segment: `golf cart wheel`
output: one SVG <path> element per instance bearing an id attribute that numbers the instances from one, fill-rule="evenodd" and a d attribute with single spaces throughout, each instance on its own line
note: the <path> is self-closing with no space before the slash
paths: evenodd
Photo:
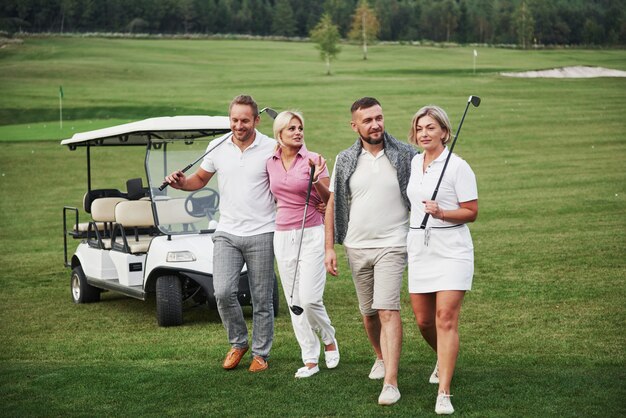
<path id="1" fill-rule="evenodd" d="M 101 290 L 88 284 L 82 268 L 81 266 L 77 266 L 72 271 L 70 283 L 73 302 L 77 304 L 97 302 L 100 300 Z"/>
<path id="2" fill-rule="evenodd" d="M 274 274 L 274 280 L 273 301 L 273 311 L 274 317 L 278 316 L 279 310 L 279 301 L 280 297 L 278 287 L 278 280 L 275 273 Z"/>
<path id="3" fill-rule="evenodd" d="M 171 275 L 158 277 L 156 283 L 156 301 L 157 319 L 159 326 L 165 327 L 172 326 L 177 326 L 183 324 L 183 310 L 182 287 L 180 279 L 176 276 Z"/>

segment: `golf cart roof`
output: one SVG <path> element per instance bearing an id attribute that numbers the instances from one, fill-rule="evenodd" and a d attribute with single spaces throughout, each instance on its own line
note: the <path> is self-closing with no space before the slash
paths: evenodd
<path id="1" fill-rule="evenodd" d="M 230 132 L 229 118 L 225 116 L 173 116 L 171 117 L 157 117 L 101 129 L 75 134 L 71 138 L 61 141 L 61 145 L 68 145 L 72 150 L 78 146 L 109 145 L 146 145 L 148 141 L 157 142 L 161 140 L 185 140 L 213 136 Z"/>

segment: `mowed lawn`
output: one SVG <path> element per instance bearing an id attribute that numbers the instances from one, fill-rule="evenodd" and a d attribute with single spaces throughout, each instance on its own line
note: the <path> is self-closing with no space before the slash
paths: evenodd
<path id="1" fill-rule="evenodd" d="M 405 284 L 403 299 L 404 340 L 399 379 L 402 400 L 388 409 L 375 404 L 382 384 L 366 378 L 374 358 L 361 325 L 356 298 L 344 256 L 340 261 L 340 277 L 328 279 L 325 300 L 338 337 L 342 359 L 338 368 L 301 381 L 292 378 L 301 361 L 284 299 L 278 317 L 269 371 L 253 376 L 242 366 L 229 373 L 220 368 L 228 346 L 218 314 L 203 306 L 186 312 L 183 327 L 160 328 L 156 325 L 154 300 L 143 302 L 106 292 L 97 304 L 73 305 L 69 290 L 69 271 L 63 267 L 61 210 L 64 205 L 80 206 L 86 187 L 85 153 L 61 147 L 59 141 L 78 132 L 156 116 L 191 114 L 226 114 L 229 101 L 242 91 L 253 95 L 261 106 L 304 111 L 307 146 L 331 160 L 356 139 L 349 126 L 349 106 L 363 95 L 377 96 L 384 106 L 387 131 L 405 140 L 413 113 L 425 103 L 444 106 L 456 128 L 470 94 L 482 96 L 482 106 L 469 111 L 455 151 L 470 163 L 478 177 L 480 214 L 471 229 L 477 255 L 473 290 L 466 297 L 460 322 L 461 348 L 452 390 L 457 416 L 626 416 L 626 374 L 626 149 L 625 130 L 626 79 L 514 79 L 500 76 L 498 72 L 543 69 L 571 65 L 591 65 L 626 70 L 626 50 L 579 50 L 521 51 L 479 47 L 476 72 L 472 68 L 473 48 L 438 48 L 380 44 L 370 48 L 369 60 L 362 61 L 359 47 L 345 44 L 329 78 L 313 44 L 297 42 L 35 38 L 0 50 L 0 416 L 433 416 L 436 387 L 427 383 L 436 356 L 422 340 L 413 317 Z M 93 188 L 124 188 L 125 179 L 143 174 L 143 149 L 93 149 Z M 59 88 L 64 90 L 62 130 L 59 125 Z M 270 134 L 272 125 L 264 119 L 260 130 Z M 251 308 L 244 309 L 251 325 Z"/>

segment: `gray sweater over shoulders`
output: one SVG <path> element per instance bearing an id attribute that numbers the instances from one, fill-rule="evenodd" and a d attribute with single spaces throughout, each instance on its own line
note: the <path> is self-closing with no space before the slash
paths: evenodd
<path id="1" fill-rule="evenodd" d="M 336 160 L 335 167 L 334 199 L 335 205 L 334 218 L 335 242 L 342 245 L 346 236 L 348 227 L 351 196 L 349 185 L 350 178 L 356 169 L 358 157 L 359 157 L 363 148 L 360 137 L 351 147 L 339 153 Z M 411 161 L 414 156 L 418 153 L 416 149 L 409 144 L 401 142 L 386 132 L 384 134 L 384 146 L 385 154 L 393 166 L 396 170 L 399 185 L 404 204 L 410 211 L 410 203 L 406 191 L 410 175 Z"/>

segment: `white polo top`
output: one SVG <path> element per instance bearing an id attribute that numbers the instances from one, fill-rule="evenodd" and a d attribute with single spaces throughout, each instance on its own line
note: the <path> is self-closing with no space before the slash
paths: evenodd
<path id="1" fill-rule="evenodd" d="M 408 230 L 408 211 L 403 202 L 396 170 L 382 149 L 375 157 L 363 148 L 357 162 L 357 166 L 349 181 L 349 185 L 351 194 L 347 235 L 344 241 L 344 246 L 352 248 L 368 248 L 405 247 Z M 333 171 L 330 187 L 330 191 L 334 193 L 335 175 L 335 169 Z"/>
<path id="2" fill-rule="evenodd" d="M 424 154 L 417 154 L 411 161 L 411 174 L 407 189 L 407 194 L 411 203 L 410 228 L 419 228 L 425 214 L 423 201 L 430 200 L 440 176 L 446 159 L 449 154 L 447 146 L 439 157 L 432 161 L 425 171 L 423 171 Z M 475 175 L 467 162 L 455 154 L 452 154 L 446 170 L 436 198 L 438 205 L 445 210 L 454 210 L 460 208 L 460 203 L 478 199 L 477 185 Z M 426 227 L 438 227 L 455 225 L 455 223 L 441 221 L 430 216 Z"/>
<path id="3" fill-rule="evenodd" d="M 269 187 L 269 179 L 266 169 L 266 160 L 272 156 L 276 146 L 275 140 L 257 131 L 254 142 L 242 152 L 233 142 L 231 137 L 204 158 L 201 167 L 208 172 L 213 172 L 217 174 L 220 197 L 219 209 L 220 217 L 217 230 L 239 236 L 248 236 L 275 231 L 275 203 Z M 209 147 L 215 142 L 220 141 L 222 137 L 212 141 Z"/>

